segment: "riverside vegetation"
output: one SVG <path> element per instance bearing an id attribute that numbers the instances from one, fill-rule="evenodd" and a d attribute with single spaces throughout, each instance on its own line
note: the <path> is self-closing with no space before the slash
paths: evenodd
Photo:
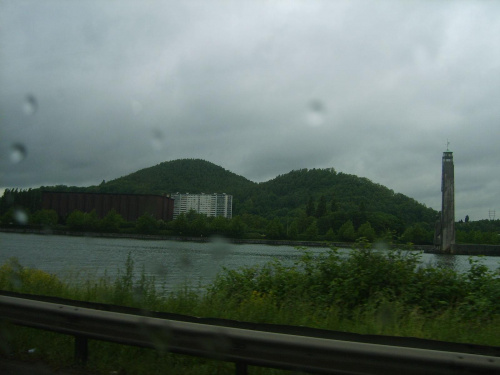
<path id="1" fill-rule="evenodd" d="M 418 253 L 402 251 L 374 251 L 363 241 L 348 255 L 342 255 L 334 249 L 322 255 L 313 255 L 305 249 L 301 260 L 290 266 L 275 260 L 264 266 L 247 267 L 236 270 L 223 270 L 203 293 L 197 293 L 187 285 L 174 292 L 166 292 L 155 288 L 154 279 L 144 276 L 133 278 L 134 264 L 130 257 L 116 278 L 85 279 L 76 284 L 38 270 L 26 268 L 13 259 L 0 267 L 0 289 L 14 291 L 135 307 L 147 310 L 170 312 L 195 316 L 224 318 L 261 323 L 296 325 L 332 330 L 383 335 L 408 336 L 447 341 L 500 346 L 500 271 L 491 271 L 476 258 L 470 258 L 471 267 L 467 273 L 459 273 L 451 269 L 421 265 Z M 90 340 L 88 369 L 99 374 L 119 373 L 134 374 L 222 374 L 234 372 L 233 364 L 167 353 L 163 350 L 142 349 Z M 73 359 L 72 339 L 67 336 L 21 327 L 4 327 L 4 337 L 8 337 L 1 348 L 2 352 L 24 359 L 42 359 L 55 368 L 69 366 Z M 278 370 L 249 367 L 250 374 L 279 374 Z M 28 354 L 29 348 L 35 348 L 34 353 Z"/>

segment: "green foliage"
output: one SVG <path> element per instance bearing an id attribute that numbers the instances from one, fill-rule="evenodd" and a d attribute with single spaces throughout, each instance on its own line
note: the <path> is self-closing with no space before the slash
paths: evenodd
<path id="1" fill-rule="evenodd" d="M 138 233 L 147 234 L 154 234 L 158 233 L 159 229 L 159 225 L 158 221 L 151 215 L 146 213 L 139 217 L 136 223 L 136 229 Z"/>
<path id="2" fill-rule="evenodd" d="M 379 252 L 360 245 L 358 249 L 351 252 L 349 256 L 342 256 L 335 250 L 321 256 L 315 256 L 305 251 L 301 260 L 292 266 L 286 266 L 276 260 L 262 267 L 247 267 L 236 270 L 226 270 L 219 275 L 209 291 L 210 298 L 215 298 L 240 305 L 249 300 L 267 299 L 278 308 L 285 307 L 293 309 L 299 300 L 302 305 L 311 306 L 313 311 L 327 312 L 334 308 L 336 316 L 340 319 L 351 319 L 356 314 L 365 314 L 371 311 L 385 310 L 389 306 L 397 306 L 397 313 L 406 319 L 415 314 L 428 317 L 439 316 L 445 312 L 454 316 L 463 324 L 496 320 L 500 317 L 500 274 L 490 271 L 477 261 L 473 261 L 471 270 L 463 275 L 445 268 L 424 267 L 420 266 L 420 255 L 414 252 L 394 251 Z"/>
<path id="3" fill-rule="evenodd" d="M 319 201 L 318 205 L 316 209 L 315 216 L 318 218 L 320 218 L 327 214 L 327 208 L 326 199 L 324 195 L 322 195 Z"/>
<path id="4" fill-rule="evenodd" d="M 99 226 L 99 219 L 95 210 L 94 210 L 89 213 L 85 213 L 78 210 L 76 210 L 69 214 L 66 220 L 66 224 L 69 229 L 79 231 L 83 230 L 87 230 L 91 231 L 98 230 Z"/>
<path id="5" fill-rule="evenodd" d="M 311 224 L 309 226 L 305 231 L 304 234 L 307 240 L 316 240 L 318 235 L 318 228 L 316 220 L 313 220 Z"/>
<path id="6" fill-rule="evenodd" d="M 195 293 L 188 286 L 169 293 L 155 287 L 154 278 L 145 276 L 144 268 L 138 276 L 130 253 L 123 268 L 114 280 L 107 276 L 68 283 L 42 271 L 22 267 L 17 260 L 11 259 L 0 267 L 0 289 L 136 307 L 146 310 L 188 314 L 193 316 L 216 317 L 274 324 L 297 325 L 367 334 L 398 335 L 496 346 L 500 345 L 500 273 L 488 270 L 477 258 L 470 258 L 471 270 L 463 274 L 443 268 L 421 267 L 418 253 L 398 251 L 372 251 L 363 243 L 346 256 L 334 249 L 319 256 L 300 248 L 303 257 L 293 265 L 286 265 L 276 260 L 262 266 L 243 267 L 237 270 L 224 269 L 204 293 Z M 143 349 L 91 340 L 88 368 L 97 373 L 175 374 L 228 373 L 234 369 L 228 364 L 169 353 L 165 343 L 160 338 L 155 349 Z M 71 364 L 73 354 L 71 337 L 27 328 L 11 326 L 7 336 L 11 338 L 7 344 L 11 353 L 24 353 L 30 348 L 37 348 L 36 359 L 46 361 L 59 368 Z M 276 373 L 275 371 L 256 368 L 257 373 Z"/>
<path id="7" fill-rule="evenodd" d="M 10 209 L 17 207 L 21 208 L 26 211 L 34 212 L 41 209 L 41 193 L 40 189 L 16 189 L 5 189 L 4 193 L 0 199 L 0 215 L 4 214 Z"/>
<path id="8" fill-rule="evenodd" d="M 37 224 L 42 226 L 51 228 L 56 226 L 58 223 L 59 219 L 56 211 L 54 210 L 47 210 L 43 209 L 45 210 L 40 210 L 35 212 L 32 216 L 30 222 L 33 224 Z"/>
<path id="9" fill-rule="evenodd" d="M 409 227 L 408 226 L 401 237 L 401 242 L 404 243 L 425 244 L 430 245 L 433 241 L 433 230 L 430 229 L 429 226 L 424 223 L 417 223 Z"/>
<path id="10" fill-rule="evenodd" d="M 237 197 L 244 196 L 243 192 L 251 190 L 256 184 L 221 167 L 207 161 L 196 159 L 180 159 L 178 160 L 164 162 L 152 167 L 146 168 L 117 179 L 107 182 L 95 188 L 96 191 L 110 193 L 133 193 L 156 194 L 182 192 L 200 193 L 205 192 L 227 192 Z"/>
<path id="11" fill-rule="evenodd" d="M 330 228 L 326 233 L 326 237 L 325 235 L 326 240 L 330 241 L 334 241 L 336 238 L 335 234 L 332 228 Z"/>
<path id="12" fill-rule="evenodd" d="M 315 207 L 314 202 L 312 197 L 310 196 L 308 201 L 306 207 L 305 211 L 307 216 L 312 216 L 315 212 Z"/>
<path id="13" fill-rule="evenodd" d="M 463 222 L 456 223 L 456 239 L 458 243 L 481 244 L 490 244 L 495 245 L 500 244 L 500 219 L 495 220 L 481 220 L 472 222 L 467 220 Z"/>
<path id="14" fill-rule="evenodd" d="M 299 233 L 297 220 L 294 220 L 290 225 L 289 229 L 288 230 L 288 238 L 291 240 L 297 240 Z"/>
<path id="15" fill-rule="evenodd" d="M 121 226 L 124 222 L 124 220 L 122 216 L 115 211 L 117 210 L 111 209 L 104 217 L 104 218 L 99 221 L 98 227 L 101 231 L 108 232 L 119 232 L 120 225 Z"/>
<path id="16" fill-rule="evenodd" d="M 278 218 L 274 218 L 269 224 L 267 228 L 267 237 L 271 239 L 279 239 L 283 237 L 284 232 L 284 228 L 279 219 Z"/>
<path id="17" fill-rule="evenodd" d="M 352 221 L 349 220 L 343 224 L 339 229 L 339 230 L 338 234 L 340 239 L 344 241 L 353 242 L 356 238 L 356 232 L 353 225 Z"/>
<path id="18" fill-rule="evenodd" d="M 357 237 L 360 238 L 362 237 L 366 239 L 370 242 L 374 241 L 376 235 L 375 230 L 374 230 L 369 222 L 366 222 L 359 227 L 357 233 Z"/>
<path id="19" fill-rule="evenodd" d="M 10 258 L 5 264 L 0 267 L 0 290 L 7 290 L 21 293 L 51 295 L 59 295 L 63 289 L 63 283 L 55 276 L 39 270 L 26 268 L 22 266 L 16 258 Z"/>
<path id="20" fill-rule="evenodd" d="M 231 219 L 229 223 L 229 227 L 227 233 L 229 237 L 236 238 L 243 238 L 247 230 L 245 223 L 243 221 L 240 216 L 236 216 Z"/>

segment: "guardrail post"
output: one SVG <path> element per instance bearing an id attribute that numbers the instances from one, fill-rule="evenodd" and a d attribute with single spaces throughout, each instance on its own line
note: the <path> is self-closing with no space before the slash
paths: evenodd
<path id="1" fill-rule="evenodd" d="M 85 366 L 87 362 L 88 358 L 88 340 L 86 336 L 80 335 L 75 335 L 75 359 L 76 363 L 82 366 Z"/>
<path id="2" fill-rule="evenodd" d="M 246 375 L 248 374 L 247 369 L 247 364 L 243 362 L 235 362 L 236 368 L 236 375 Z"/>

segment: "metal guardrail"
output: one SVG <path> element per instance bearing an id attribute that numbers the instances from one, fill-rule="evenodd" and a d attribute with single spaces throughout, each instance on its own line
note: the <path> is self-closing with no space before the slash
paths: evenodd
<path id="1" fill-rule="evenodd" d="M 430 350 L 425 349 L 345 341 L 235 328 L 217 325 L 203 324 L 121 313 L 0 295 L 0 319 L 13 323 L 67 334 L 75 336 L 75 353 L 78 360 L 85 362 L 88 354 L 87 339 L 95 339 L 183 354 L 212 358 L 223 361 L 236 362 L 236 374 L 246 374 L 246 366 L 251 365 L 319 373 L 344 374 L 458 374 L 487 374 L 500 373 L 500 357 L 465 353 Z"/>

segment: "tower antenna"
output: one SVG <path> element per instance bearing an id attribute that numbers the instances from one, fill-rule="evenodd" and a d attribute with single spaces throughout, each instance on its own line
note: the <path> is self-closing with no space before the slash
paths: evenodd
<path id="1" fill-rule="evenodd" d="M 449 147 L 450 143 L 448 139 L 447 140 L 447 151 L 449 151 Z"/>
<path id="2" fill-rule="evenodd" d="M 494 220 L 495 218 L 495 210 L 489 210 L 489 218 L 490 220 Z"/>

